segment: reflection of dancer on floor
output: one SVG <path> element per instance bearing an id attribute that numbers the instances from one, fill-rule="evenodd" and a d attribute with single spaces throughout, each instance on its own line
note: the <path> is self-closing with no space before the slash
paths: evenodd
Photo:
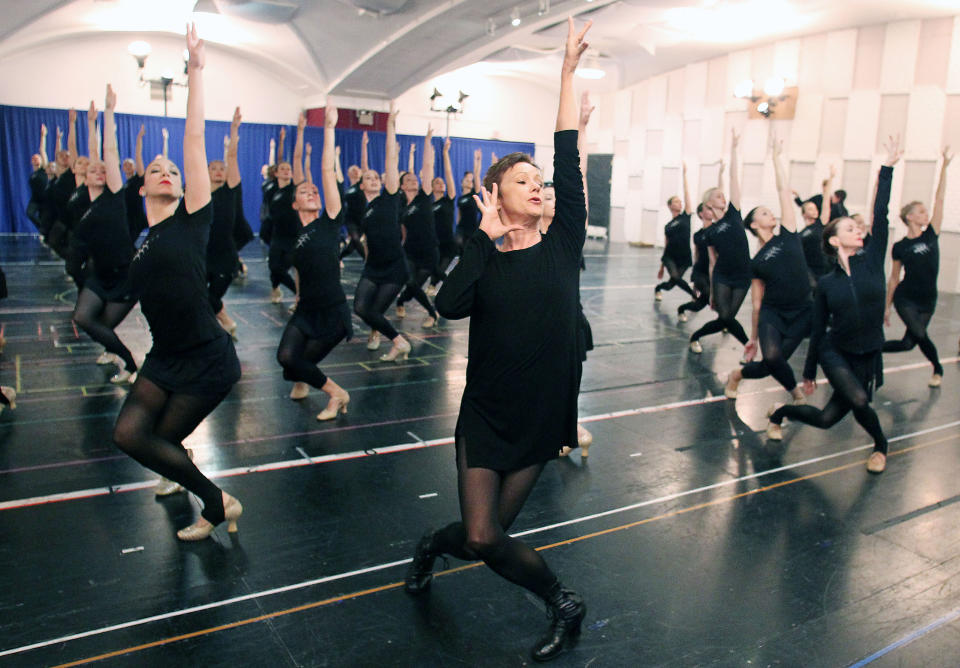
<path id="1" fill-rule="evenodd" d="M 187 112 L 183 139 L 184 188 L 177 165 L 160 156 L 148 165 L 143 186 L 149 231 L 130 265 L 130 278 L 154 342 L 119 414 L 113 436 L 118 447 L 145 466 L 195 494 L 204 504 L 200 520 L 176 533 L 181 540 L 192 541 L 207 538 L 218 524 L 226 520 L 232 532 L 243 509 L 238 500 L 223 492 L 193 464 L 182 442 L 223 399 L 240 377 L 240 366 L 231 338 L 218 323 L 207 296 L 206 271 L 206 244 L 212 219 L 210 184 L 205 148 L 203 84 L 204 46 L 193 25 L 187 29 L 188 65 Z"/>
<path id="2" fill-rule="evenodd" d="M 911 350 L 918 344 L 925 357 L 933 364 L 933 374 L 928 384 L 932 387 L 939 387 L 942 381 L 943 369 L 935 346 L 928 334 L 927 328 L 936 307 L 939 264 L 939 237 L 943 216 L 947 169 L 952 157 L 947 146 L 943 151 L 943 159 L 932 217 L 928 213 L 924 205 L 918 201 L 910 202 L 901 209 L 900 217 L 907 227 L 907 236 L 892 246 L 893 263 L 887 289 L 885 321 L 889 324 L 889 312 L 892 303 L 907 328 L 902 339 L 885 341 L 883 352 L 902 352 Z M 901 269 L 905 273 L 901 281 Z"/>
<path id="3" fill-rule="evenodd" d="M 880 171 L 874 206 L 872 237 L 865 249 L 859 226 L 849 217 L 834 219 L 824 228 L 823 243 L 825 251 L 837 258 L 837 267 L 818 281 L 815 297 L 813 325 L 803 377 L 804 392 L 811 394 L 815 385 L 816 367 L 819 362 L 834 392 L 822 410 L 808 405 L 783 406 L 771 412 L 767 433 L 772 440 L 782 439 L 781 424 L 785 418 L 828 429 L 852 411 L 856 420 L 875 439 L 874 451 L 868 459 L 867 470 L 873 473 L 883 472 L 886 464 L 887 443 L 876 413 L 870 405 L 873 391 L 883 383 L 882 362 L 884 302 L 885 298 L 884 259 L 888 237 L 888 210 L 893 168 L 902 155 L 899 138 L 889 138 L 888 156 Z"/>
<path id="4" fill-rule="evenodd" d="M 481 559 L 497 573 L 544 599 L 552 619 L 550 631 L 532 650 L 533 659 L 544 662 L 557 656 L 578 636 L 586 608 L 580 596 L 564 587 L 538 551 L 507 534 L 547 461 L 556 458 L 560 445 L 573 442 L 576 433 L 577 329 L 577 301 L 580 257 L 584 241 L 586 212 L 577 152 L 577 105 L 573 89 L 573 74 L 586 44 L 582 39 L 590 24 L 577 36 L 571 17 L 563 65 L 554 158 L 557 200 L 556 215 L 550 234 L 542 238 L 538 227 L 542 216 L 542 175 L 529 156 L 514 152 L 493 165 L 485 176 L 480 230 L 467 240 L 460 263 L 452 270 L 437 297 L 438 310 L 448 319 L 470 317 L 469 364 L 456 435 L 456 455 L 462 520 L 426 534 L 419 542 L 405 582 L 408 593 L 423 593 L 430 585 L 435 558 L 447 553 L 466 560 Z M 503 237 L 500 250 L 494 242 Z"/>

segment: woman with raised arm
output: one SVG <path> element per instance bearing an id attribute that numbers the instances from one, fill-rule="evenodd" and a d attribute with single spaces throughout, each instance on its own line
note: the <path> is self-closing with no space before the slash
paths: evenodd
<path id="1" fill-rule="evenodd" d="M 296 186 L 304 181 L 302 157 L 306 117 L 301 113 L 298 118 L 297 134 L 293 155 L 293 163 L 283 161 L 279 156 L 276 171 L 276 183 L 269 200 L 269 222 L 271 233 L 268 261 L 271 283 L 271 302 L 280 303 L 284 300 L 279 285 L 287 287 L 291 292 L 296 293 L 296 286 L 292 277 L 289 273 L 294 246 L 299 233 L 300 224 L 292 208 Z M 278 151 L 282 151 L 283 145 L 282 139 Z"/>
<path id="2" fill-rule="evenodd" d="M 147 228 L 147 223 L 144 209 L 143 198 L 140 194 L 145 170 L 143 159 L 143 139 L 145 132 L 145 127 L 141 124 L 136 139 L 135 145 L 134 158 L 128 158 L 123 161 L 123 171 L 126 180 L 124 186 L 124 196 L 129 234 L 131 241 L 135 242 L 143 230 Z"/>
<path id="3" fill-rule="evenodd" d="M 701 203 L 696 208 L 697 215 L 701 222 L 701 229 L 693 234 L 694 261 L 691 273 L 691 281 L 696 291 L 696 297 L 691 301 L 678 306 L 678 321 L 682 323 L 687 322 L 689 318 L 687 311 L 699 312 L 709 304 L 711 295 L 710 282 L 710 255 L 706 240 L 707 230 L 715 220 L 712 209 Z M 724 164 L 721 159 L 718 174 L 718 188 L 723 191 L 723 182 Z"/>
<path id="4" fill-rule="evenodd" d="M 477 192 L 477 182 L 479 178 L 482 160 L 482 150 L 478 148 L 474 152 L 473 171 L 464 173 L 461 183 L 461 194 L 456 200 L 458 216 L 455 238 L 458 248 L 462 251 L 467 240 L 476 232 L 479 220 L 479 210 L 474 197 Z"/>
<path id="5" fill-rule="evenodd" d="M 198 521 L 176 533 L 180 540 L 191 541 L 206 539 L 220 522 L 229 521 L 228 531 L 234 531 L 243 508 L 237 500 L 221 490 L 195 467 L 182 443 L 229 392 L 240 376 L 240 366 L 231 338 L 218 323 L 207 296 L 206 271 L 206 246 L 213 218 L 210 183 L 204 139 L 204 105 L 203 88 L 204 47 L 193 24 L 187 28 L 188 72 L 187 110 L 183 138 L 184 173 L 183 186 L 178 166 L 159 156 L 147 166 L 143 188 L 149 231 L 130 264 L 130 278 L 153 337 L 153 345 L 121 410 L 113 434 L 118 447 L 146 467 L 182 486 L 202 500 L 204 506 Z"/>
<path id="6" fill-rule="evenodd" d="M 437 296 L 440 314 L 452 319 L 470 317 L 469 358 L 466 383 L 456 431 L 456 456 L 462 520 L 422 536 L 405 579 L 405 589 L 414 595 L 429 589 L 435 559 L 446 553 L 466 560 L 481 559 L 501 576 L 543 598 L 552 619 L 550 630 L 531 650 L 536 661 L 553 660 L 578 637 L 586 608 L 580 596 L 562 585 L 538 551 L 507 533 L 548 460 L 556 459 L 560 447 L 576 439 L 577 307 L 580 256 L 585 238 L 586 212 L 577 152 L 578 111 L 572 76 L 587 44 L 582 40 L 591 22 L 577 35 L 570 17 L 562 73 L 554 158 L 557 201 L 555 220 L 548 235 L 541 237 L 539 226 L 543 211 L 541 174 L 528 155 L 514 152 L 491 166 L 484 180 L 481 229 L 467 240 L 460 263 L 451 272 Z"/>
<path id="7" fill-rule="evenodd" d="M 828 207 L 818 207 L 815 201 L 811 199 L 801 204 L 801 213 L 804 225 L 799 234 L 808 270 L 808 279 L 813 290 L 819 278 L 832 270 L 832 260 L 823 252 L 822 235 L 824 225 L 830 221 Z M 829 177 L 823 181 L 823 197 L 828 198 L 836 172 L 835 168 L 831 165 Z"/>
<path id="8" fill-rule="evenodd" d="M 436 296 L 436 286 L 446 278 L 446 271 L 453 259 L 458 255 L 459 251 L 454 235 L 455 203 L 450 193 L 455 193 L 455 185 L 449 152 L 451 145 L 451 141 L 449 137 L 444 141 L 443 155 L 444 176 L 432 178 L 433 211 L 435 231 L 438 243 L 439 260 L 431 277 L 430 287 L 426 292 L 427 297 Z"/>
<path id="9" fill-rule="evenodd" d="M 942 163 L 932 217 L 928 213 L 922 202 L 912 201 L 901 208 L 900 218 L 907 227 L 906 237 L 895 243 L 892 248 L 893 263 L 887 289 L 885 321 L 888 325 L 891 305 L 895 306 L 897 312 L 906 326 L 906 331 L 901 340 L 887 340 L 883 346 L 883 352 L 906 352 L 918 345 L 933 367 L 933 374 L 928 384 L 932 387 L 939 387 L 942 381 L 943 369 L 935 346 L 928 334 L 927 328 L 936 307 L 937 297 L 937 281 L 939 269 L 939 236 L 943 219 L 947 169 L 953 157 L 946 146 L 942 153 Z"/>
<path id="10" fill-rule="evenodd" d="M 137 367 L 130 351 L 120 340 L 114 331 L 135 305 L 136 299 L 132 295 L 128 279 L 128 272 L 134 250 L 128 231 L 114 117 L 116 95 L 108 83 L 105 101 L 103 137 L 103 161 L 96 159 L 89 161 L 85 182 L 92 203 L 78 222 L 73 237 L 73 245 L 80 260 L 89 258 L 87 277 L 78 295 L 72 320 L 95 341 L 103 345 L 107 351 L 97 363 L 113 362 L 121 365 L 118 373 L 110 379 L 114 383 L 126 383 L 135 381 Z M 91 102 L 91 108 L 96 115 L 95 108 Z"/>
<path id="11" fill-rule="evenodd" d="M 805 403 L 805 396 L 798 386 L 788 360 L 803 339 L 810 335 L 812 313 L 811 290 L 808 280 L 808 269 L 801 240 L 796 231 L 796 217 L 781 159 L 783 142 L 773 138 L 773 161 L 781 210 L 780 234 L 775 234 L 778 224 L 770 208 L 759 206 L 750 211 L 744 220 L 744 225 L 762 244 L 751 262 L 752 280 L 751 292 L 753 309 L 751 338 L 746 347 L 747 364 L 732 371 L 729 375 L 724 395 L 735 400 L 741 379 L 758 379 L 772 375 L 792 396 L 795 403 Z M 759 346 L 762 361 L 751 361 Z"/>
<path id="12" fill-rule="evenodd" d="M 381 333 L 393 342 L 390 352 L 380 357 L 384 361 L 398 361 L 406 359 L 411 349 L 410 345 L 383 315 L 397 297 L 409 277 L 402 245 L 402 233 L 400 222 L 401 209 L 405 206 L 406 198 L 399 188 L 398 156 L 399 148 L 395 138 L 396 111 L 392 101 L 387 122 L 385 168 L 382 194 L 380 173 L 370 168 L 362 175 L 361 188 L 364 195 L 364 210 L 361 218 L 362 230 L 366 237 L 368 252 L 361 277 L 357 285 L 354 302 L 354 311 L 371 329 L 367 347 L 370 351 L 379 348 Z"/>
<path id="13" fill-rule="evenodd" d="M 425 137 L 420 181 L 412 171 L 405 172 L 401 177 L 400 186 L 405 198 L 401 212 L 400 220 L 404 241 L 404 251 L 408 261 L 409 279 L 396 301 L 398 317 L 405 317 L 405 303 L 414 298 L 427 312 L 429 316 L 420 324 L 424 328 L 430 328 L 436 325 L 438 315 L 422 287 L 434 272 L 439 262 L 439 246 L 436 232 L 431 194 L 435 159 L 435 152 L 432 142 L 432 129 L 429 125 Z"/>
<path id="14" fill-rule="evenodd" d="M 748 337 L 736 317 L 751 284 L 749 246 L 739 209 L 740 203 L 740 187 L 737 160 L 737 148 L 739 137 L 735 130 L 731 133 L 730 198 L 729 205 L 721 189 L 713 187 L 704 193 L 702 204 L 706 207 L 710 207 L 716 222 L 710 226 L 704 236 L 709 249 L 711 285 L 711 304 L 717 313 L 717 318 L 707 323 L 691 335 L 689 347 L 693 353 L 702 353 L 700 338 L 706 335 L 727 330 L 743 345 L 747 345 Z"/>
<path id="15" fill-rule="evenodd" d="M 364 130 L 361 140 L 361 166 L 352 165 L 348 168 L 347 173 L 350 185 L 345 191 L 342 204 L 345 209 L 345 217 L 348 239 L 340 254 L 341 260 L 355 250 L 362 260 L 366 260 L 366 252 L 362 239 L 362 218 L 366 204 L 366 200 L 362 187 L 362 177 L 368 169 L 368 135 Z"/>
<path id="16" fill-rule="evenodd" d="M 682 203 L 680 197 L 675 195 L 668 199 L 667 205 L 673 217 L 665 226 L 665 246 L 657 279 L 663 278 L 664 269 L 668 274 L 670 279 L 655 286 L 655 301 L 661 301 L 663 291 L 679 287 L 693 297 L 697 296 L 683 277 L 684 272 L 693 264 L 690 245 L 690 218 L 693 211 L 693 206 L 688 183 L 686 162 L 683 162 L 682 169 L 684 199 Z"/>
<path id="17" fill-rule="evenodd" d="M 818 281 L 815 296 L 812 332 L 803 374 L 804 391 L 808 394 L 814 391 L 817 363 L 821 366 L 834 392 L 822 410 L 806 405 L 783 406 L 771 411 L 767 432 L 768 438 L 779 441 L 782 437 L 781 424 L 784 418 L 828 429 L 852 411 L 856 420 L 874 439 L 874 450 L 867 462 L 867 471 L 880 474 L 886 466 L 887 443 L 876 413 L 870 405 L 873 391 L 883 383 L 882 351 L 885 296 L 884 259 L 888 238 L 888 208 L 893 168 L 902 155 L 899 138 L 891 137 L 886 147 L 888 156 L 880 170 L 874 205 L 872 240 L 865 248 L 859 226 L 849 217 L 834 219 L 827 224 L 822 235 L 825 252 L 837 258 L 836 268 Z"/>
<path id="18" fill-rule="evenodd" d="M 335 164 L 335 131 L 338 115 L 336 107 L 328 103 L 325 113 L 321 171 L 324 204 L 322 214 L 320 196 L 317 187 L 308 181 L 297 186 L 293 207 L 298 216 L 302 231 L 296 242 L 293 259 L 297 288 L 297 308 L 288 322 L 276 353 L 285 379 L 296 382 L 290 396 L 294 400 L 305 399 L 311 386 L 326 392 L 330 398 L 325 408 L 316 418 L 322 422 L 346 413 L 350 395 L 317 367 L 339 342 L 352 336 L 351 314 L 340 281 L 339 252 L 339 235 L 342 222 L 342 210 Z"/>
<path id="19" fill-rule="evenodd" d="M 238 265 L 239 259 L 234 237 L 238 214 L 242 207 L 240 188 L 241 178 L 238 160 L 239 127 L 242 119 L 239 107 L 236 107 L 232 120 L 225 161 L 213 160 L 208 165 L 213 213 L 213 219 L 206 251 L 208 298 L 219 323 L 235 339 L 237 325 L 227 312 L 223 303 L 223 298 L 232 280 Z"/>

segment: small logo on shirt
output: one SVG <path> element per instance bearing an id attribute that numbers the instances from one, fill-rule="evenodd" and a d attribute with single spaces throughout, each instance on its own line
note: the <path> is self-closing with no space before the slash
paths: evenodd
<path id="1" fill-rule="evenodd" d="M 924 242 L 920 242 L 922 243 L 915 244 L 912 249 L 912 253 L 922 255 L 929 253 L 931 250 L 930 246 Z"/>
<path id="2" fill-rule="evenodd" d="M 730 223 L 727 221 L 725 221 L 718 224 L 717 225 L 717 232 L 715 233 L 720 233 L 724 232 L 730 227 Z"/>
<path id="3" fill-rule="evenodd" d="M 775 246 L 766 250 L 763 256 L 764 261 L 768 261 L 773 259 L 778 255 L 782 253 L 782 250 L 779 246 Z"/>
<path id="4" fill-rule="evenodd" d="M 135 262 L 140 260 L 141 256 L 146 253 L 149 248 L 151 244 L 158 236 L 153 236 L 155 237 L 145 239 L 141 246 L 137 250 L 131 262 Z"/>
<path id="5" fill-rule="evenodd" d="M 295 246 L 296 248 L 300 248 L 304 246 L 308 242 L 312 234 L 312 230 L 311 232 L 307 232 L 300 235 L 297 240 Z"/>

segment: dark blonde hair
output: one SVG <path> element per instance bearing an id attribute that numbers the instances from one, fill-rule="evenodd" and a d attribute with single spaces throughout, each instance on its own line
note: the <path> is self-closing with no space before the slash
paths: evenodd
<path id="1" fill-rule="evenodd" d="M 521 163 L 527 163 L 539 170 L 539 166 L 535 163 L 532 157 L 528 154 L 520 152 L 514 152 L 505 156 L 491 166 L 487 171 L 483 180 L 483 186 L 487 191 L 491 191 L 494 184 L 500 185 L 504 174 L 515 165 Z"/>
<path id="2" fill-rule="evenodd" d="M 914 200 L 905 205 L 901 208 L 900 215 L 902 222 L 906 224 L 908 215 L 912 212 L 914 208 L 923 204 L 923 203 L 917 200 Z"/>

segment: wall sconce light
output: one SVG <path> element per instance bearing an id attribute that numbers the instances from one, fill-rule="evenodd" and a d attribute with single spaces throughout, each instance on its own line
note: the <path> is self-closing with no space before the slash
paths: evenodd
<path id="1" fill-rule="evenodd" d="M 158 89 L 163 100 L 164 106 L 164 116 L 168 116 L 169 87 L 174 86 L 186 87 L 187 83 L 175 81 L 173 72 L 168 70 L 161 73 L 160 77 L 151 79 L 144 76 L 144 72 L 146 60 L 152 51 L 150 44 L 142 40 L 137 40 L 128 44 L 128 53 L 136 59 L 138 70 L 138 83 L 141 87 L 150 84 L 151 90 Z M 185 49 L 182 53 L 184 64 L 184 76 L 188 72 L 189 52 Z"/>
<path id="2" fill-rule="evenodd" d="M 455 104 L 451 104 L 446 107 L 438 106 L 437 99 L 444 95 L 434 86 L 433 93 L 429 96 L 430 104 L 430 111 L 446 114 L 446 120 L 447 124 L 446 131 L 446 136 L 449 136 L 450 122 L 451 116 L 455 114 L 462 114 L 464 111 L 465 101 L 470 95 L 460 90 L 458 92 L 458 99 Z"/>
<path id="3" fill-rule="evenodd" d="M 510 16 L 511 20 L 511 24 L 514 28 L 520 26 L 522 21 L 518 7 L 514 7 L 512 11 Z"/>
<path id="4" fill-rule="evenodd" d="M 788 120 L 794 118 L 798 91 L 797 87 L 787 87 L 784 78 L 779 76 L 774 76 L 765 81 L 762 93 L 756 90 L 753 80 L 749 79 L 744 80 L 737 84 L 734 90 L 735 97 L 747 100 L 751 103 L 748 109 L 748 118 L 764 118 L 778 120 Z"/>

